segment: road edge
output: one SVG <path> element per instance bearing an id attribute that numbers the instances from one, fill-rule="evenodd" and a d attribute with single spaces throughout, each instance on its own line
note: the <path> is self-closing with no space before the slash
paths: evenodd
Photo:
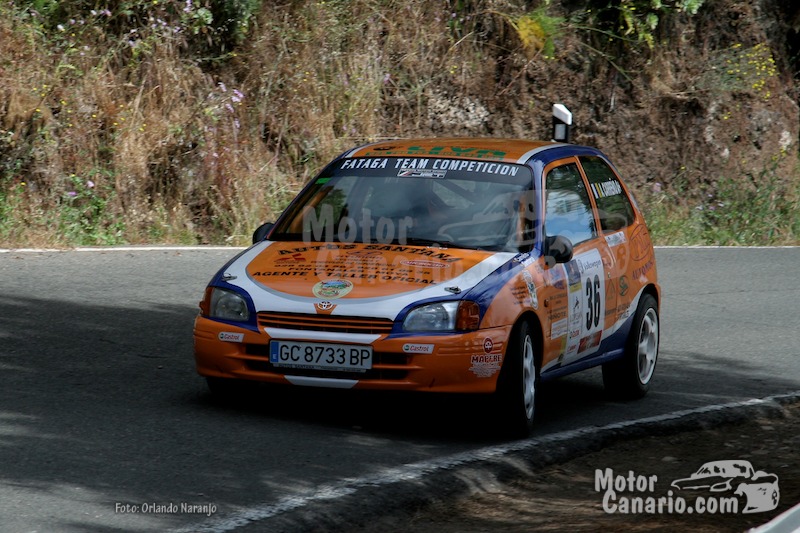
<path id="1" fill-rule="evenodd" d="M 240 509 L 236 512 L 217 517 L 174 532 L 221 533 L 231 531 L 262 530 L 266 528 L 272 533 L 287 533 L 299 531 L 344 532 L 369 523 L 373 517 L 395 514 L 406 515 L 430 503 L 450 500 L 473 493 L 477 487 L 504 483 L 529 475 L 530 471 L 549 465 L 561 463 L 587 453 L 597 451 L 618 442 L 650 436 L 666 435 L 744 422 L 755 417 L 779 418 L 784 416 L 784 406 L 800 401 L 800 391 L 761 398 L 696 408 L 602 426 L 586 427 L 478 449 L 428 461 L 413 463 L 317 487 L 308 493 L 288 496 L 273 504 Z"/>

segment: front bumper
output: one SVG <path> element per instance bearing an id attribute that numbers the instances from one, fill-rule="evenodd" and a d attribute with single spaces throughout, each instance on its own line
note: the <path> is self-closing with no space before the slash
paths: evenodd
<path id="1" fill-rule="evenodd" d="M 196 367 L 199 374 L 206 377 L 234 378 L 273 383 L 356 389 L 420 391 L 457 393 L 494 393 L 512 326 L 480 330 L 474 332 L 430 335 L 384 334 L 371 336 L 344 335 L 332 333 L 259 328 L 259 332 L 198 316 L 194 328 L 194 347 Z M 373 368 L 364 372 L 347 372 L 278 368 L 270 363 L 269 344 L 273 337 L 298 341 L 357 344 L 370 344 L 373 348 Z M 431 353 L 418 353 L 421 346 Z"/>

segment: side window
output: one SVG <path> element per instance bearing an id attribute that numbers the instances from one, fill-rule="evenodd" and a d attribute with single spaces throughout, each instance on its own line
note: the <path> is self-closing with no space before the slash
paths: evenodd
<path id="1" fill-rule="evenodd" d="M 635 216 L 630 200 L 615 174 L 605 161 L 598 157 L 581 157 L 580 161 L 588 180 L 599 211 L 601 230 L 606 231 L 615 231 L 628 226 L 633 223 Z"/>
<path id="2" fill-rule="evenodd" d="M 579 170 L 576 163 L 571 163 L 552 169 L 547 175 L 546 179 L 545 220 L 544 225 L 546 237 L 552 237 L 562 235 L 570 239 L 574 245 L 598 236 L 592 211 L 589 196 Z"/>

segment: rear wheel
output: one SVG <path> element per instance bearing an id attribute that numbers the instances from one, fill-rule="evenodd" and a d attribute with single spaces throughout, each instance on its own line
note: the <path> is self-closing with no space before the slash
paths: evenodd
<path id="1" fill-rule="evenodd" d="M 514 437 L 527 437 L 532 429 L 535 417 L 536 399 L 539 381 L 539 373 L 536 363 L 535 346 L 530 324 L 526 322 L 521 322 L 512 333 L 501 373 L 498 379 L 497 396 L 500 417 L 504 424 L 504 428 Z"/>
<path id="2" fill-rule="evenodd" d="M 655 369 L 658 355 L 660 335 L 659 328 L 659 319 L 656 300 L 651 294 L 644 294 L 638 306 L 625 348 L 625 352 L 622 358 L 603 365 L 603 379 L 606 390 L 613 396 L 622 399 L 634 399 L 643 397 L 648 391 Z"/>

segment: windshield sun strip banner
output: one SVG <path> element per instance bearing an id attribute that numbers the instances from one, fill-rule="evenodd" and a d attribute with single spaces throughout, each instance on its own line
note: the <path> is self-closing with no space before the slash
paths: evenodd
<path id="1" fill-rule="evenodd" d="M 397 177 L 443 178 L 448 171 L 460 172 L 470 174 L 515 177 L 526 166 L 515 163 L 434 157 L 370 157 L 347 158 L 341 159 L 335 168 L 336 172 L 359 170 L 367 171 L 378 170 L 385 172 L 396 172 Z"/>

